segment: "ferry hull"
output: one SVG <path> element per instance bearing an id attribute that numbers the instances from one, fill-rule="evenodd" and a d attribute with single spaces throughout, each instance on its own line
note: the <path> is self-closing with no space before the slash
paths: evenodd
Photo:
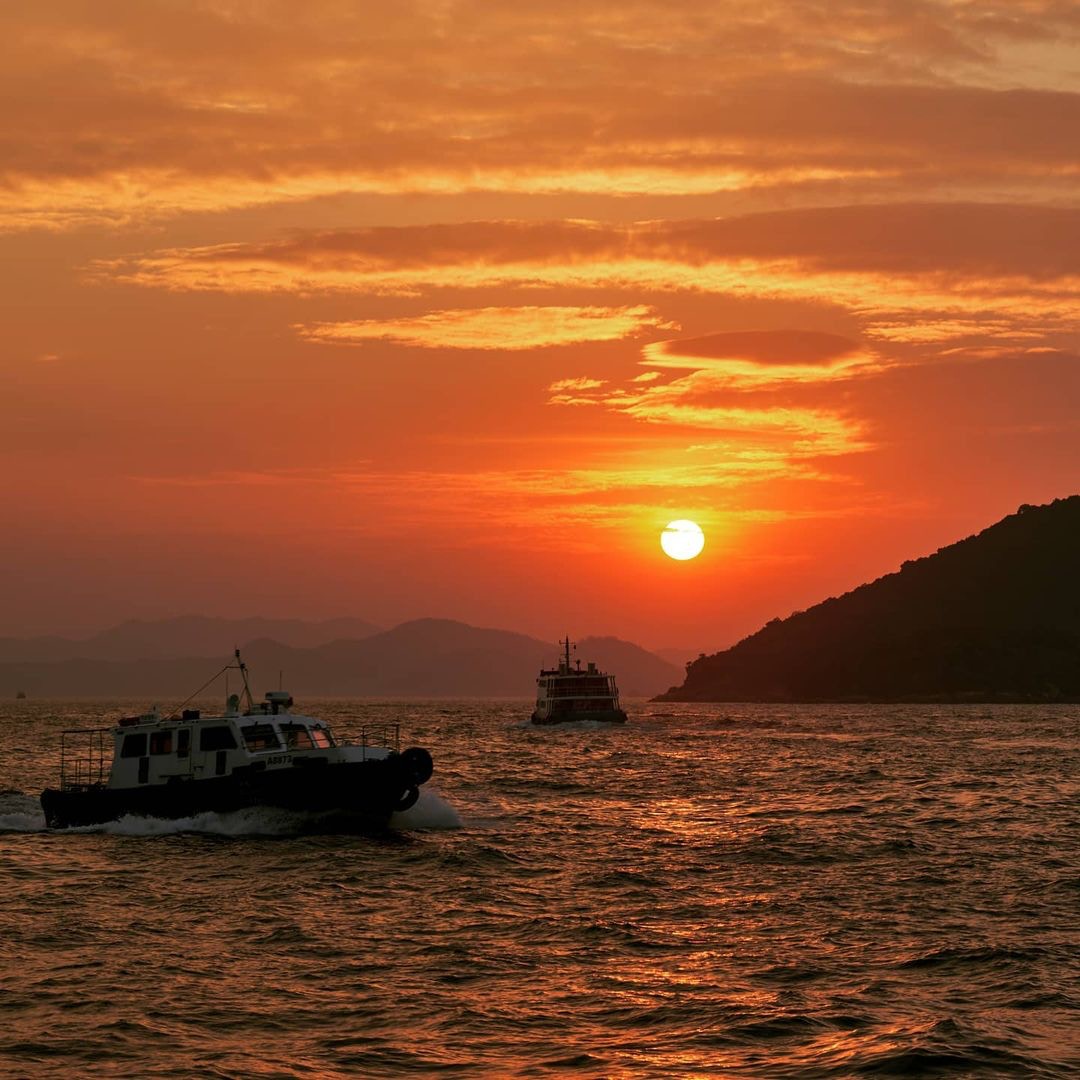
<path id="1" fill-rule="evenodd" d="M 536 725 L 548 726 L 565 723 L 575 723 L 583 721 L 615 723 L 624 723 L 628 720 L 626 714 L 622 709 L 616 710 L 580 710 L 558 714 L 542 715 L 534 711 L 531 717 L 531 722 Z"/>
<path id="2" fill-rule="evenodd" d="M 43 790 L 40 801 L 49 828 L 102 825 L 129 815 L 175 820 L 207 812 L 224 813 L 261 806 L 285 810 L 340 817 L 363 827 L 384 827 L 393 812 L 409 808 L 418 798 L 418 787 L 430 774 L 420 776 L 400 754 L 383 759 L 331 764 L 325 759 L 307 759 L 302 766 L 260 771 L 240 767 L 227 776 L 198 779 L 175 777 L 169 783 L 135 788 L 111 788 L 104 785 L 89 785 L 79 788 Z"/>

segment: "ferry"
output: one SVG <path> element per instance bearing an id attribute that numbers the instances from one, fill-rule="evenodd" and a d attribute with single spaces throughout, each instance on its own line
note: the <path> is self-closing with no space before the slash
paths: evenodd
<path id="1" fill-rule="evenodd" d="M 203 716 L 199 710 L 180 707 L 164 717 L 154 708 L 142 715 L 123 718 L 113 727 L 70 729 L 62 732 L 59 785 L 42 791 L 40 801 L 48 828 L 100 825 L 130 815 L 177 820 L 205 812 L 229 812 L 258 806 L 310 813 L 356 829 L 386 827 L 392 814 L 412 807 L 433 770 L 431 754 L 421 746 L 400 750 L 400 728 L 392 723 L 363 729 L 359 743 L 340 743 L 324 721 L 292 711 L 293 699 L 287 691 L 270 691 L 262 702 L 253 701 L 245 667 L 237 650 L 235 660 L 183 704 L 187 704 L 228 670 L 240 670 L 244 694 L 232 694 L 221 714 Z"/>
<path id="2" fill-rule="evenodd" d="M 582 670 L 580 659 L 572 667 L 570 655 L 571 643 L 568 637 L 559 643 L 564 647 L 564 654 L 555 669 L 542 669 L 537 680 L 537 700 L 531 719 L 532 724 L 545 725 L 579 721 L 626 722 L 627 716 L 620 706 L 618 693 L 614 676 L 599 671 L 592 661 Z"/>

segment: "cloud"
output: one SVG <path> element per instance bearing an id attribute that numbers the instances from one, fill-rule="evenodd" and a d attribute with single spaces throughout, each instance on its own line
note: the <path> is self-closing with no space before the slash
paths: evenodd
<path id="1" fill-rule="evenodd" d="M 811 271 L 918 275 L 937 272 L 981 278 L 1022 277 L 1045 280 L 1080 274 L 1080 210 L 1066 207 L 951 203 L 857 205 L 777 211 L 716 218 L 645 221 L 622 225 L 580 220 L 527 221 L 505 220 L 296 232 L 275 241 L 170 249 L 96 263 L 99 273 L 142 285 L 246 291 L 307 289 L 360 290 L 395 283 L 410 287 L 439 285 L 447 271 L 457 271 L 451 283 L 527 282 L 532 274 L 545 284 L 577 279 L 581 267 L 599 279 L 663 264 L 704 269 L 748 263 L 764 267 L 793 264 Z"/>
<path id="2" fill-rule="evenodd" d="M 586 377 L 581 377 L 577 378 L 568 378 L 555 381 L 548 386 L 549 391 L 557 392 L 567 390 L 586 390 L 595 389 L 605 385 L 606 380 L 599 380 Z"/>
<path id="3" fill-rule="evenodd" d="M 782 384 L 817 383 L 848 379 L 882 370 L 883 361 L 854 342 L 838 335 L 819 332 L 784 330 L 780 331 L 749 331 L 716 333 L 696 338 L 658 342 L 645 346 L 643 363 L 660 368 L 689 369 L 707 372 L 713 385 L 745 389 L 776 387 Z"/>
<path id="4" fill-rule="evenodd" d="M 179 5 L 130 0 L 97 4 L 62 0 L 46 5 L 5 5 L 0 18 L 7 49 L 0 87 L 5 123 L 0 221 L 9 228 L 113 224 L 162 215 L 231 209 L 355 192 L 406 193 L 523 192 L 668 195 L 813 189 L 902 192 L 908 199 L 937 183 L 999 193 L 1004 183 L 1069 193 L 1080 168 L 1074 132 L 1080 125 L 1080 83 L 1070 51 L 1080 35 L 1071 5 L 1033 2 L 1001 8 L 948 2 L 809 5 L 793 0 L 773 0 L 752 10 L 696 3 L 571 5 L 550 0 L 541 5 L 403 4 L 392 14 L 324 0 L 303 5 L 208 3 Z"/>
<path id="5" fill-rule="evenodd" d="M 635 336 L 652 329 L 678 329 L 675 324 L 661 319 L 654 308 L 642 305 L 617 308 L 554 306 L 494 307 L 437 311 L 421 316 L 397 319 L 378 319 L 296 325 L 295 330 L 307 340 L 325 344 L 361 344 L 374 340 L 383 340 L 425 348 L 520 350 L 613 340 Z"/>
<path id="6" fill-rule="evenodd" d="M 669 427 L 726 433 L 746 448 L 769 447 L 774 454 L 790 460 L 857 453 L 873 448 L 863 421 L 826 408 L 804 408 L 782 405 L 745 405 L 715 400 L 716 384 L 696 373 L 661 387 L 651 387 L 637 395 L 613 396 L 603 401 L 608 408 L 645 422 Z"/>
<path id="7" fill-rule="evenodd" d="M 606 385 L 607 380 L 584 377 L 558 379 L 547 387 L 550 394 L 549 404 L 566 405 L 594 405 L 598 403 L 595 397 L 589 396 L 589 392 L 596 390 Z"/>
<path id="8" fill-rule="evenodd" d="M 763 445 L 768 439 L 778 444 L 773 451 L 787 460 L 851 454 L 870 450 L 873 444 L 865 436 L 865 427 L 861 421 L 821 409 L 801 409 L 781 407 L 751 408 L 694 402 L 696 386 L 680 386 L 676 392 L 663 395 L 647 395 L 635 401 L 612 403 L 616 409 L 646 422 L 670 426 L 723 432 L 754 437 Z"/>
<path id="9" fill-rule="evenodd" d="M 660 383 L 661 371 L 652 380 L 630 379 L 624 388 L 608 388 L 608 382 L 583 378 L 552 384 L 549 405 L 594 405 L 652 425 L 675 429 L 725 432 L 731 445 L 751 453 L 767 449 L 772 458 L 781 457 L 791 463 L 803 459 L 859 453 L 873 447 L 863 421 L 833 407 L 794 403 L 786 392 L 877 374 L 887 369 L 882 360 L 853 341 L 839 335 L 803 330 L 725 332 L 648 344 L 643 348 L 643 363 L 669 371 L 687 371 L 685 375 Z"/>
<path id="10" fill-rule="evenodd" d="M 1041 337 L 1037 330 L 1026 330 L 1013 322 L 986 315 L 981 317 L 963 318 L 921 319 L 917 321 L 878 319 L 867 330 L 868 336 L 882 341 L 907 345 L 943 344 L 948 342 L 992 337 L 999 340 L 1007 339 L 1014 341 L 1029 337 Z"/>
<path id="11" fill-rule="evenodd" d="M 827 368 L 858 353 L 859 347 L 857 343 L 835 334 L 811 331 L 775 330 L 771 331 L 744 331 L 715 333 L 694 338 L 667 340 L 650 347 L 649 355 L 661 366 L 667 357 L 675 358 L 672 366 L 686 366 L 680 360 L 703 361 L 718 360 L 724 362 L 736 360 L 764 366 L 801 366 Z"/>
<path id="12" fill-rule="evenodd" d="M 489 221 L 296 233 L 275 241 L 166 250 L 93 263 L 88 272 L 98 279 L 177 290 L 415 295 L 437 289 L 520 288 L 707 293 L 846 308 L 869 335 L 897 342 L 896 324 L 924 326 L 919 341 L 948 340 L 956 322 L 984 323 L 989 331 L 1063 333 L 1075 326 L 1080 278 L 1080 210 L 1061 207 L 958 204 L 885 205 L 779 211 L 733 217 L 615 224 L 586 221 Z"/>

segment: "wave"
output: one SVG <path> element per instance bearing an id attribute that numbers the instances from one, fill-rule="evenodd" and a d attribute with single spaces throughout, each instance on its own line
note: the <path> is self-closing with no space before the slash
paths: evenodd
<path id="1" fill-rule="evenodd" d="M 951 947 L 939 948 L 900 963 L 898 967 L 912 969 L 945 967 L 946 968 L 963 968 L 973 966 L 1024 964 L 1036 961 L 1046 954 L 1046 949 L 1036 947 L 1018 948 L 985 946 L 971 948 Z"/>
<path id="2" fill-rule="evenodd" d="M 0 833 L 31 833 L 45 831 L 45 821 L 38 798 L 16 790 L 9 790 L 0 791 Z"/>
<path id="3" fill-rule="evenodd" d="M 183 818 L 167 819 L 128 815 L 112 822 L 50 831 L 66 834 L 97 834 L 150 837 L 189 834 L 229 837 L 279 837 L 304 835 L 314 833 L 363 831 L 351 828 L 337 816 L 265 807 L 251 807 L 229 812 L 205 812 Z M 406 812 L 392 814 L 389 828 L 406 831 L 462 828 L 461 817 L 452 805 L 435 792 L 422 790 L 417 803 Z M 38 799 L 20 792 L 4 792 L 0 797 L 0 833 L 43 833 L 49 831 Z"/>
<path id="4" fill-rule="evenodd" d="M 46 831 L 44 816 L 39 812 L 35 813 L 17 814 L 0 814 L 0 834 L 9 833 L 33 833 Z"/>

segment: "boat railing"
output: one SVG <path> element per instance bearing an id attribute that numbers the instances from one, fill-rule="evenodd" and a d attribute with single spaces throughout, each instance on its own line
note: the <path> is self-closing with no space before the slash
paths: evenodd
<path id="1" fill-rule="evenodd" d="M 613 688 L 592 688 L 588 689 L 570 688 L 562 688 L 556 687 L 548 691 L 548 697 L 553 699 L 558 698 L 571 698 L 588 699 L 609 698 L 615 696 L 616 692 Z"/>
<path id="2" fill-rule="evenodd" d="M 80 790 L 105 784 L 107 766 L 111 766 L 111 742 L 112 728 L 91 728 L 87 729 L 67 729 L 61 732 L 60 763 L 60 790 Z M 106 736 L 110 737 L 108 761 L 106 755 Z"/>
<path id="3" fill-rule="evenodd" d="M 401 747 L 400 738 L 400 724 L 389 722 L 364 723 L 359 729 L 354 737 L 347 740 L 347 744 L 361 747 L 366 759 L 366 752 L 368 748 L 386 748 L 399 752 Z"/>

